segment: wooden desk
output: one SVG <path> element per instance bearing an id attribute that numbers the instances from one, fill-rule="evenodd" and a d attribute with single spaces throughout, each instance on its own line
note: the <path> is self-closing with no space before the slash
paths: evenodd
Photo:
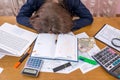
<path id="1" fill-rule="evenodd" d="M 97 68 L 85 74 L 82 74 L 80 70 L 78 69 L 75 71 L 69 74 L 61 74 L 51 73 L 47 73 L 41 72 L 38 78 L 28 77 L 29 76 L 24 76 L 20 73 L 24 66 L 25 62 L 25 61 L 18 67 L 20 68 L 14 69 L 13 66 L 20 58 L 8 56 L 3 57 L 5 58 L 0 59 L 0 67 L 4 68 L 4 70 L 0 75 L 0 80 L 119 80 L 115 78 L 108 74 L 105 70 L 100 67 Z M 106 23 L 111 25 L 119 29 L 120 29 L 120 17 L 112 18 L 107 18 L 95 17 L 94 20 L 93 24 L 89 26 L 87 26 L 79 30 L 74 32 L 76 34 L 83 32 L 85 32 L 90 36 L 92 37 L 105 23 L 106 25 Z M 1 16 L 0 19 L 0 25 L 4 23 L 5 22 L 12 23 L 10 24 L 15 24 L 21 27 L 22 27 L 26 28 L 24 26 L 18 25 L 15 19 L 15 17 Z M 97 45 L 101 48 L 103 48 L 105 45 L 102 43 L 98 41 L 96 41 Z M 28 29 L 27 27 L 26 29 Z M 30 28 L 29 30 L 31 30 Z"/>

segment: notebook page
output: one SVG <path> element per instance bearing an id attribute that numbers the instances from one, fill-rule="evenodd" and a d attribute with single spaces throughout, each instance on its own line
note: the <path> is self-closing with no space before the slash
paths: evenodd
<path id="1" fill-rule="evenodd" d="M 56 35 L 54 34 L 44 33 L 40 33 L 37 38 L 36 42 L 35 43 L 35 47 L 34 45 L 33 51 L 31 56 L 45 58 L 54 58 L 54 55 L 56 46 L 55 42 L 56 38 Z"/>
<path id="2" fill-rule="evenodd" d="M 77 61 L 77 39 L 74 35 L 66 34 L 60 34 L 58 37 L 56 49 L 55 57 L 57 58 L 69 60 Z"/>

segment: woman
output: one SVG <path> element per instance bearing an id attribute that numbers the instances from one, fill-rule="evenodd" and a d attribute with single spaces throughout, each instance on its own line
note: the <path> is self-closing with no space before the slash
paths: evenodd
<path id="1" fill-rule="evenodd" d="M 73 28 L 71 30 L 73 31 L 81 28 L 82 27 L 89 25 L 93 22 L 93 18 L 90 12 L 84 5 L 80 0 L 57 0 L 59 1 L 55 0 L 53 1 L 58 2 L 59 2 L 62 7 L 63 7 L 70 12 L 70 13 L 72 17 L 76 16 L 80 18 L 73 21 Z M 44 5 L 45 0 L 27 0 L 27 2 L 21 7 L 20 11 L 17 16 L 16 18 L 17 22 L 25 26 L 27 26 L 31 28 L 33 28 L 31 24 L 30 23 L 30 18 L 34 12 L 36 12 L 42 5 L 43 3 Z"/>

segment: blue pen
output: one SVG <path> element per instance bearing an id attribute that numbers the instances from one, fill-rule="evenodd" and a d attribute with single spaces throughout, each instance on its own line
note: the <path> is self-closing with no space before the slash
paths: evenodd
<path id="1" fill-rule="evenodd" d="M 78 56 L 78 59 L 91 64 L 93 65 L 97 65 L 98 64 L 95 60 L 89 59 L 85 57 L 81 56 Z"/>

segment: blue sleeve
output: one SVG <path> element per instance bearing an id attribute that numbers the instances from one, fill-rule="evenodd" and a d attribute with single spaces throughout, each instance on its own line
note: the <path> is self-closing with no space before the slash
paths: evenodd
<path id="1" fill-rule="evenodd" d="M 32 15 L 40 6 L 41 4 L 42 6 L 41 2 L 42 4 L 42 0 L 27 0 L 26 2 L 21 8 L 17 16 L 16 15 L 16 20 L 18 23 L 28 27 L 32 28 L 32 26 L 29 21 L 29 19 Z"/>
<path id="2" fill-rule="evenodd" d="M 73 21 L 74 23 L 74 27 L 73 25 L 72 31 L 76 30 L 88 25 L 92 24 L 93 20 L 93 17 L 90 12 L 84 5 L 80 0 L 74 0 L 73 6 L 72 10 L 75 15 L 79 17 L 80 18 Z"/>

